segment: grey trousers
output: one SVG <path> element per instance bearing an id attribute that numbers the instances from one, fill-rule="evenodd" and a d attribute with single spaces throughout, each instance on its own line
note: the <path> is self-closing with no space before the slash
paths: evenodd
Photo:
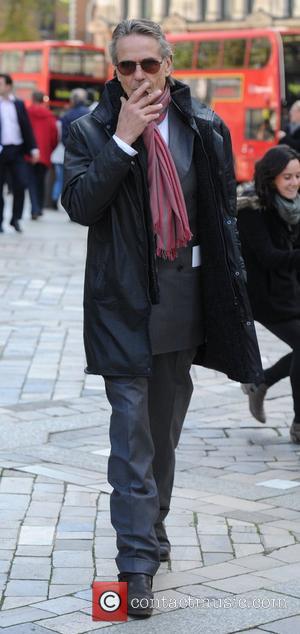
<path id="1" fill-rule="evenodd" d="M 110 500 L 111 521 L 116 531 L 118 552 L 116 562 L 120 572 L 138 572 L 154 575 L 159 567 L 159 546 L 155 531 L 155 524 L 163 520 L 169 511 L 175 468 L 175 451 L 193 390 L 190 374 L 190 368 L 197 349 L 192 349 L 153 356 L 153 373 L 151 378 L 139 377 L 104 377 L 107 396 L 112 408 L 110 427 L 111 452 L 108 463 L 108 480 L 113 488 Z"/>

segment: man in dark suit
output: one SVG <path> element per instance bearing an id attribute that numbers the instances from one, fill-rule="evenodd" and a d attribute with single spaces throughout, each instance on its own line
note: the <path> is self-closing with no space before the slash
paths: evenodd
<path id="1" fill-rule="evenodd" d="M 128 583 L 128 614 L 140 617 L 150 616 L 153 607 L 152 578 L 161 562 L 170 558 L 171 548 L 164 522 L 169 511 L 175 468 L 175 452 L 193 389 L 190 373 L 191 363 L 201 364 L 227 373 L 232 379 L 244 382 L 247 375 L 259 381 L 262 371 L 253 322 L 246 293 L 236 231 L 235 206 L 235 186 L 229 130 L 211 110 L 192 99 L 188 86 L 171 78 L 173 52 L 159 25 L 147 20 L 123 20 L 114 31 L 110 50 L 117 77 L 107 83 L 99 105 L 92 112 L 71 124 L 66 145 L 64 183 L 62 203 L 73 221 L 89 227 L 84 299 L 84 339 L 89 373 L 103 375 L 107 394 L 112 410 L 110 425 L 111 451 L 108 464 L 108 479 L 113 488 L 111 499 L 111 519 L 117 534 L 119 580 Z"/>
<path id="2" fill-rule="evenodd" d="M 22 216 L 25 190 L 27 186 L 27 165 L 24 158 L 24 154 L 31 154 L 33 164 L 39 160 L 39 153 L 27 112 L 23 102 L 15 97 L 12 92 L 13 80 L 8 74 L 0 74 L 0 232 L 3 232 L 3 211 L 4 207 L 3 188 L 5 180 L 8 179 L 12 188 L 13 198 L 13 202 L 12 217 L 10 223 L 16 231 L 21 232 L 21 228 L 19 222 Z"/>

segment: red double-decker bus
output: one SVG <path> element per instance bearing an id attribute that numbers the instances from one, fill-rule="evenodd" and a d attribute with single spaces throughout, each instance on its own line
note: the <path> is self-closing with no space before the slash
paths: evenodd
<path id="1" fill-rule="evenodd" d="M 190 85 L 193 95 L 209 105 L 220 115 L 227 124 L 231 132 L 235 159 L 236 177 L 239 182 L 251 180 L 253 175 L 254 163 L 273 145 L 277 143 L 277 133 L 281 129 L 289 107 L 296 100 L 300 98 L 300 29 L 278 28 L 271 28 L 167 34 L 168 39 L 174 46 L 174 76 Z"/>
<path id="2" fill-rule="evenodd" d="M 14 87 L 17 97 L 29 101 L 32 91 L 39 90 L 49 97 L 50 108 L 59 111 L 68 103 L 71 90 L 76 87 L 93 88 L 95 92 L 95 96 L 99 99 L 107 77 L 107 67 L 104 49 L 100 48 L 77 41 L 39 41 L 37 42 L 16 42 L 12 43 L 0 42 L 0 72 L 10 74 L 14 81 Z"/>

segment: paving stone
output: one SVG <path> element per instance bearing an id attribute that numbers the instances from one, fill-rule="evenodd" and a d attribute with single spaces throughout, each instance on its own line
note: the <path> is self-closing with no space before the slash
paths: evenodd
<path id="1" fill-rule="evenodd" d="M 63 597 L 41 602 L 34 605 L 40 609 L 52 612 L 58 615 L 65 614 L 78 611 L 90 605 L 91 601 L 87 601 L 83 599 L 71 597 L 67 596 L 68 597 Z"/>
<path id="2" fill-rule="evenodd" d="M 24 607 L 20 608 L 15 608 L 17 609 L 3 611 L 0 615 L 0 628 L 8 627 L 8 626 L 26 623 L 45 618 L 49 616 L 49 612 L 37 609 L 34 607 Z"/>
<path id="3" fill-rule="evenodd" d="M 263 579 L 258 577 L 253 574 L 251 575 L 249 572 L 245 575 L 241 575 L 237 577 L 215 581 L 210 581 L 208 586 L 227 592 L 231 592 L 238 595 L 255 589 L 263 588 L 265 584 Z"/>
<path id="4" fill-rule="evenodd" d="M 7 587 L 5 592 L 6 596 L 14 596 L 18 597 L 25 596 L 37 596 L 46 597 L 48 589 L 48 584 L 46 581 L 18 580 L 12 580 L 8 582 Z"/>
<path id="5" fill-rule="evenodd" d="M 226 578 L 231 578 L 231 577 L 247 573 L 248 572 L 247 568 L 244 568 L 241 566 L 234 565 L 230 562 L 226 563 L 223 563 L 205 567 L 199 571 L 199 575 L 200 574 L 208 579 L 214 579 L 216 580 Z M 198 571 L 192 571 L 190 575 L 198 574 Z"/>
<path id="6" fill-rule="evenodd" d="M 68 595 L 82 591 L 86 589 L 87 584 L 83 583 L 71 584 L 57 584 L 51 583 L 49 591 L 49 597 L 50 599 Z"/>
<path id="7" fill-rule="evenodd" d="M 40 625 L 60 634 L 79 634 L 98 629 L 102 627 L 106 627 L 110 624 L 107 622 L 93 622 L 89 616 L 83 613 L 79 612 L 75 612 L 72 614 L 64 615 L 49 619 L 43 619 L 40 621 Z"/>
<path id="8" fill-rule="evenodd" d="M 33 557 L 29 559 L 28 557 L 15 557 L 13 563 L 10 574 L 10 579 L 16 579 L 47 580 L 50 578 L 51 570 L 51 562 L 49 557 L 47 560 L 45 558 Z"/>
<path id="9" fill-rule="evenodd" d="M 277 634 L 293 634 L 300 631 L 300 616 L 296 616 L 284 619 L 283 619 L 270 623 L 266 624 L 266 630 L 264 626 L 262 627 L 262 631 L 266 631 L 273 632 Z"/>
<path id="10" fill-rule="evenodd" d="M 93 565 L 92 554 L 91 552 L 83 551 L 79 552 L 75 550 L 71 551 L 63 551 L 61 550 L 53 553 L 53 563 L 54 567 L 63 568 L 82 568 L 87 567 L 91 568 Z"/>
<path id="11" fill-rule="evenodd" d="M 1 610 L 12 609 L 18 607 L 22 607 L 34 604 L 40 602 L 42 598 L 41 596 L 36 597 L 34 596 L 25 596 L 21 597 L 5 597 L 3 603 L 1 607 Z M 45 594 L 45 599 L 47 598 Z"/>
<path id="12" fill-rule="evenodd" d="M 72 584 L 74 581 L 74 568 L 53 568 L 52 583 L 57 584 Z M 93 573 L 93 568 L 80 568 L 76 567 L 76 583 L 83 583 L 87 584 L 92 581 Z"/>
<path id="13" fill-rule="evenodd" d="M 19 539 L 19 544 L 24 545 L 33 545 L 31 546 L 40 545 L 48 545 L 52 544 L 54 533 L 54 527 L 42 526 L 37 526 L 33 527 L 22 526 Z"/>
<path id="14" fill-rule="evenodd" d="M 5 634 L 49 634 L 49 630 L 39 626 L 37 623 L 25 623 L 23 624 L 14 626 L 6 628 L 3 628 L 1 631 Z"/>

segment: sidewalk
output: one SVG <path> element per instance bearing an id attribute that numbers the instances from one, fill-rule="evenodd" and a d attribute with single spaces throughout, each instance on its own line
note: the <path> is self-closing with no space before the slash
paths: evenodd
<path id="1" fill-rule="evenodd" d="M 70 222 L 64 212 L 47 211 L 36 223 L 29 219 L 27 210 L 23 234 L 18 234 L 5 225 L 6 233 L 0 235 L 0 471 L 0 589 L 2 593 L 0 633 L 21 634 L 81 634 L 106 630 L 112 633 L 165 633 L 230 634 L 240 632 L 294 634 L 300 631 L 300 491 L 299 446 L 290 443 L 288 430 L 293 416 L 289 382 L 285 381 L 269 390 L 266 406 L 268 418 L 267 425 L 258 424 L 248 413 L 247 401 L 238 384 L 215 372 L 193 367 L 194 393 L 177 454 L 176 476 L 172 507 L 166 523 L 172 547 L 172 561 L 162 564 L 154 580 L 155 610 L 151 619 L 124 623 L 94 622 L 91 617 L 91 584 L 93 580 L 116 581 L 115 536 L 109 520 L 109 486 L 106 481 L 106 466 L 109 453 L 109 410 L 101 378 L 83 375 L 84 357 L 82 339 L 82 288 L 84 269 L 86 229 Z M 274 362 L 287 348 L 259 326 L 258 331 L 264 365 Z"/>

